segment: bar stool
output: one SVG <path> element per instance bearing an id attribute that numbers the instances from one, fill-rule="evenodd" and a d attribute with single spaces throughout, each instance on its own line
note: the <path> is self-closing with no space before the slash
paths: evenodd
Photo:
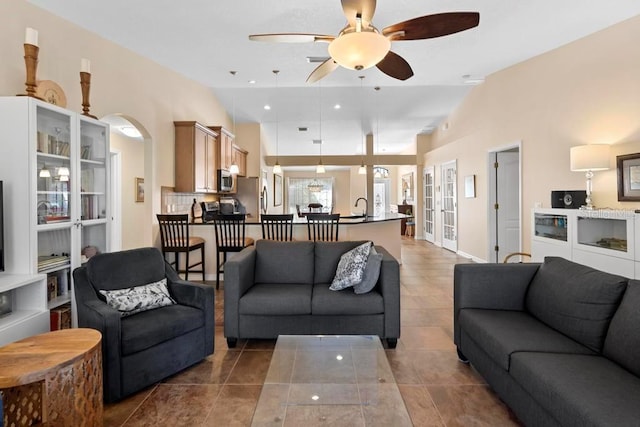
<path id="1" fill-rule="evenodd" d="M 293 229 L 293 214 L 261 214 L 262 239 L 285 241 L 292 241 L 293 239 L 292 235 Z"/>
<path id="2" fill-rule="evenodd" d="M 308 236 L 309 240 L 318 241 L 338 241 L 339 224 L 340 214 L 310 214 L 307 215 Z"/>
<path id="3" fill-rule="evenodd" d="M 411 237 L 414 236 L 415 232 L 415 222 L 413 221 L 407 221 L 406 224 L 405 232 L 405 236 Z"/>
<path id="4" fill-rule="evenodd" d="M 190 271 L 194 273 L 202 273 L 202 280 L 205 281 L 205 242 L 203 238 L 199 237 L 189 237 L 188 214 L 156 214 L 159 224 L 163 257 L 166 259 L 166 253 L 175 253 L 174 261 L 169 264 L 174 265 L 177 272 L 185 274 L 185 280 L 188 280 L 188 275 Z M 189 256 L 191 251 L 200 249 L 201 254 L 201 258 L 200 262 L 189 265 Z M 179 253 L 186 253 L 185 269 L 179 270 Z M 191 268 L 202 265 L 202 270 L 191 270 Z"/>
<path id="5" fill-rule="evenodd" d="M 219 281 L 220 275 L 223 271 L 223 267 L 227 260 L 227 253 L 232 252 L 240 252 L 246 247 L 254 245 L 254 239 L 245 236 L 245 220 L 246 214 L 218 214 L 213 217 L 213 221 L 216 235 L 216 289 L 219 289 Z M 223 257 L 222 264 L 220 261 L 220 255 L 222 253 Z"/>

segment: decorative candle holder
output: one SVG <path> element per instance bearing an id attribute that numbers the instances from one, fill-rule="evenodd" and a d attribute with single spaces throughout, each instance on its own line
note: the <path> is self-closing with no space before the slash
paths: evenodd
<path id="1" fill-rule="evenodd" d="M 89 113 L 90 109 L 90 104 L 89 99 L 91 80 L 91 74 L 87 72 L 82 72 L 81 70 L 80 75 L 80 82 L 81 86 L 82 98 L 83 115 L 96 119 L 97 117 Z"/>
<path id="2" fill-rule="evenodd" d="M 25 54 L 24 56 L 26 68 L 26 79 L 25 83 L 26 87 L 26 94 L 20 94 L 17 96 L 28 96 L 43 100 L 42 98 L 36 95 L 37 87 L 36 75 L 38 60 L 39 47 L 32 44 L 24 43 L 24 50 Z"/>

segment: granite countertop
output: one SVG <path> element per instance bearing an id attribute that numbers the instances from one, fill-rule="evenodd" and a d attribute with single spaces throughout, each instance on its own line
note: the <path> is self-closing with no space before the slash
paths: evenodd
<path id="1" fill-rule="evenodd" d="M 386 212 L 378 216 L 372 217 L 373 216 L 365 217 L 361 215 L 346 215 L 340 217 L 340 224 L 354 224 L 373 223 L 387 221 L 399 220 L 409 218 L 413 218 L 413 216 L 399 213 Z M 252 217 L 253 218 L 247 218 L 246 223 L 248 225 L 252 225 L 261 224 L 260 219 Z M 301 218 L 294 215 L 294 224 L 307 224 L 306 218 Z M 213 222 L 202 222 L 199 218 L 191 225 L 213 225 Z"/>

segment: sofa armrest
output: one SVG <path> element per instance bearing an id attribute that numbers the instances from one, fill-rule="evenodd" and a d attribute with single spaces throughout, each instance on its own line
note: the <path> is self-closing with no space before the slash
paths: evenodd
<path id="1" fill-rule="evenodd" d="M 458 316 L 461 309 L 466 308 L 477 308 L 499 310 L 511 310 L 520 311 L 524 310 L 526 292 L 531 281 L 537 272 L 540 265 L 539 263 L 508 263 L 498 264 L 491 263 L 487 264 L 456 264 L 454 268 L 454 343 L 459 344 L 459 333 Z"/>
<path id="2" fill-rule="evenodd" d="M 244 249 L 235 255 L 225 263 L 224 268 L 224 333 L 226 338 L 238 338 L 239 334 L 239 300 L 254 284 L 256 254 L 254 245 Z"/>
<path id="3" fill-rule="evenodd" d="M 399 264 L 397 260 L 382 246 L 375 246 L 377 252 L 383 255 L 380 272 L 379 280 L 377 285 L 379 290 L 383 297 L 384 305 L 384 313 L 385 323 L 384 327 L 385 333 L 385 338 L 394 338 L 396 339 L 400 337 L 400 287 Z"/>
<path id="4" fill-rule="evenodd" d="M 102 333 L 102 340 L 103 376 L 105 384 L 105 401 L 113 401 L 115 396 L 121 396 L 121 355 L 120 351 L 121 321 L 121 314 L 115 309 L 110 307 L 98 297 L 93 287 L 89 281 L 85 267 L 79 267 L 73 272 L 78 322 L 78 326 L 96 329 Z"/>

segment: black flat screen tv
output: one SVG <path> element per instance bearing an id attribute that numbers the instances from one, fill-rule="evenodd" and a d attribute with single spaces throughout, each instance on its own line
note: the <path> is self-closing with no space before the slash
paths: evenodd
<path id="1" fill-rule="evenodd" d="M 5 246 L 4 241 L 4 231 L 3 198 L 3 181 L 0 181 L 0 271 L 4 271 L 5 267 L 4 260 Z"/>

